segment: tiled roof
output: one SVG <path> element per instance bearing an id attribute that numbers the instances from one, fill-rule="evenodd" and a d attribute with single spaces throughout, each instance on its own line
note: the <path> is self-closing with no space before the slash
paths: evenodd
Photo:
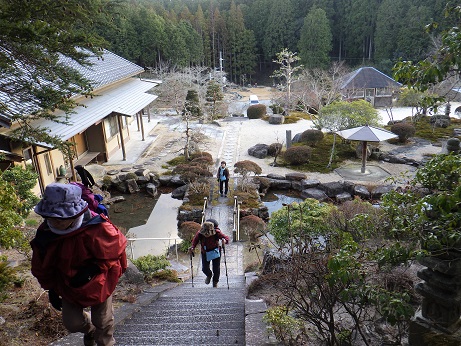
<path id="1" fill-rule="evenodd" d="M 88 60 L 91 64 L 91 66 L 83 66 L 68 57 L 61 57 L 61 61 L 79 72 L 84 77 L 92 82 L 92 85 L 95 90 L 121 80 L 144 72 L 144 68 L 133 63 L 105 49 L 101 58 L 91 56 Z"/>
<path id="2" fill-rule="evenodd" d="M 105 49 L 101 57 L 91 56 L 88 58 L 89 66 L 83 66 L 71 59 L 63 56 L 60 58 L 63 63 L 76 70 L 90 81 L 95 92 L 102 88 L 109 86 L 122 80 L 126 79 L 144 72 L 144 68 L 133 63 Z M 38 110 L 36 102 L 30 100 L 30 94 L 16 94 L 0 92 L 0 125 L 7 128 L 11 125 L 10 120 L 15 116 L 19 115 L 30 114 Z M 16 78 L 28 78 L 28 73 L 13 75 L 4 72 L 0 74 L 0 84 L 6 89 L 11 85 L 13 89 Z M 18 71 L 25 71 L 28 69 L 16 62 L 14 68 Z M 5 55 L 9 52 L 2 51 Z M 6 106 L 2 109 L 2 105 Z"/>
<path id="3" fill-rule="evenodd" d="M 340 89 L 352 89 L 375 88 L 383 88 L 394 87 L 398 88 L 402 85 L 395 80 L 383 73 L 373 67 L 362 67 L 348 74 L 341 78 Z"/>

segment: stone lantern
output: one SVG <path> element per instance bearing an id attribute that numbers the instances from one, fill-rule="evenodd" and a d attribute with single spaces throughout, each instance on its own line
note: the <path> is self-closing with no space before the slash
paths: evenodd
<path id="1" fill-rule="evenodd" d="M 418 272 L 418 277 L 425 281 L 416 285 L 415 289 L 423 298 L 421 308 L 417 311 L 410 324 L 409 333 L 409 346 L 434 346 L 438 345 L 449 346 L 461 346 L 461 252 L 453 251 L 446 251 L 446 254 L 423 258 L 420 263 L 426 267 Z"/>

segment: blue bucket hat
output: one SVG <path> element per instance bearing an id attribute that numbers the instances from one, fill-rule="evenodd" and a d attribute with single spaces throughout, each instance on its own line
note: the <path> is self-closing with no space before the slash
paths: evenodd
<path id="1" fill-rule="evenodd" d="M 88 207 L 88 203 L 81 198 L 82 191 L 80 187 L 72 184 L 52 183 L 46 187 L 45 192 L 43 197 L 34 209 L 35 212 L 45 218 L 58 218 L 65 219 L 78 217 L 86 211 Z"/>

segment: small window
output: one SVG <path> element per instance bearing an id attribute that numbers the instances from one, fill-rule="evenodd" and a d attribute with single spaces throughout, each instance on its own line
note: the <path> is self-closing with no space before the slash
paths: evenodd
<path id="1" fill-rule="evenodd" d="M 109 135 L 109 138 L 111 138 L 117 135 L 119 131 L 118 132 L 118 127 L 117 116 L 113 115 L 105 119 L 106 131 Z"/>

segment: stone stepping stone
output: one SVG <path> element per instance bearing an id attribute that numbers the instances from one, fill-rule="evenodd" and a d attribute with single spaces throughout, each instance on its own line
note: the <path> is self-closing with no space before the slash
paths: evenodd
<path id="1" fill-rule="evenodd" d="M 115 175 L 119 173 L 119 170 L 110 170 L 106 173 L 109 175 Z"/>
<path id="2" fill-rule="evenodd" d="M 136 165 L 132 167 L 135 169 L 145 168 L 143 166 L 143 165 Z"/>

